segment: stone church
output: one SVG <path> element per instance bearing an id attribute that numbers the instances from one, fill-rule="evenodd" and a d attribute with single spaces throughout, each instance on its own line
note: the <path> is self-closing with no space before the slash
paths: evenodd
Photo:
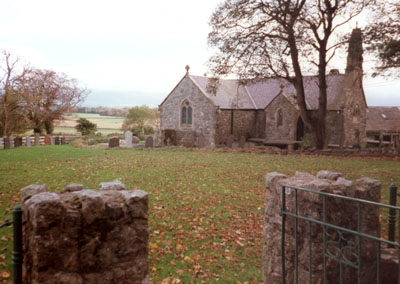
<path id="1" fill-rule="evenodd" d="M 207 146 L 226 144 L 228 138 L 231 134 L 238 141 L 242 135 L 248 138 L 258 138 L 267 141 L 300 141 L 304 135 L 305 130 L 296 101 L 296 93 L 294 87 L 284 79 L 278 78 L 270 78 L 244 83 L 233 79 L 220 80 L 215 92 L 209 91 L 209 85 L 213 80 L 204 76 L 196 76 L 189 74 L 189 66 L 185 75 L 159 106 L 161 123 L 160 127 L 164 143 L 168 140 L 171 144 L 180 145 L 196 145 L 199 137 L 204 137 Z M 350 41 L 348 50 L 347 65 L 344 74 L 340 74 L 338 70 L 332 70 L 327 77 L 328 110 L 327 115 L 327 124 L 329 143 L 346 147 L 350 147 L 362 141 L 366 135 L 366 125 L 367 107 L 362 84 L 362 37 L 360 29 L 354 29 Z M 305 76 L 304 81 L 307 109 L 312 112 L 317 110 L 319 93 L 317 76 Z"/>

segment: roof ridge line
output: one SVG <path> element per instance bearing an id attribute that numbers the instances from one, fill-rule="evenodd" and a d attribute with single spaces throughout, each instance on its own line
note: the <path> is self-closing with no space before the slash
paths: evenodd
<path id="1" fill-rule="evenodd" d="M 250 93 L 246 85 L 244 85 L 244 87 L 246 91 L 246 92 L 250 99 L 253 104 L 253 105 L 256 110 L 258 109 L 253 98 Z"/>

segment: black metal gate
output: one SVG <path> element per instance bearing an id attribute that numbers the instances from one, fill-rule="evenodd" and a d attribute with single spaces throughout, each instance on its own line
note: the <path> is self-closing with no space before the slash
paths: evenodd
<path id="1" fill-rule="evenodd" d="M 13 273 L 12 275 L 14 284 L 22 284 L 22 265 L 23 261 L 22 240 L 22 213 L 21 206 L 18 205 L 13 208 L 13 221 L 7 220 L 1 225 L 0 224 L 0 229 L 8 226 L 13 225 L 13 248 L 12 255 Z"/>

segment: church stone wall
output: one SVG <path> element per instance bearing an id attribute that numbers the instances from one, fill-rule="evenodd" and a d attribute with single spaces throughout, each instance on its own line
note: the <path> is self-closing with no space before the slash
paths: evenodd
<path id="1" fill-rule="evenodd" d="M 270 141 L 279 140 L 296 140 L 297 122 L 299 116 L 299 111 L 295 109 L 291 103 L 282 95 L 278 95 L 268 106 L 265 110 L 266 117 L 265 120 L 265 136 L 266 140 Z M 283 113 L 282 125 L 278 126 L 277 123 L 277 113 L 280 108 Z"/>
<path id="2" fill-rule="evenodd" d="M 367 112 L 364 94 L 362 86 L 362 75 L 360 70 L 354 70 L 347 74 L 344 84 L 344 90 L 346 99 L 343 111 L 344 121 L 344 147 L 351 147 L 355 145 L 359 145 L 366 137 L 366 128 Z"/>
<path id="3" fill-rule="evenodd" d="M 192 81 L 189 77 L 185 77 L 172 92 L 160 108 L 160 126 L 162 135 L 165 135 L 165 130 L 174 130 L 176 133 L 177 144 L 179 145 L 195 143 L 197 137 L 201 134 L 205 137 L 206 145 L 210 146 L 215 144 L 215 118 L 216 108 Z M 181 127 L 180 121 L 181 105 L 186 98 L 189 101 L 193 110 L 192 115 L 192 127 L 190 128 Z"/>
<path id="4" fill-rule="evenodd" d="M 326 123 L 326 127 L 327 133 L 329 140 L 329 144 L 340 145 L 343 141 L 343 115 L 341 112 L 335 111 L 329 111 L 327 112 Z"/>
<path id="5" fill-rule="evenodd" d="M 264 110 L 257 110 L 256 115 L 256 129 L 255 138 L 265 138 L 266 117 L 266 112 L 265 114 Z"/>
<path id="6" fill-rule="evenodd" d="M 235 141 L 239 141 L 240 137 L 244 136 L 247 138 L 257 137 L 257 126 L 261 122 L 257 121 L 258 117 L 257 111 L 253 110 L 219 110 L 216 119 L 216 144 L 225 144 L 227 139 L 229 135 L 233 134 L 233 136 Z M 233 133 L 232 133 L 232 113 L 233 115 Z"/>

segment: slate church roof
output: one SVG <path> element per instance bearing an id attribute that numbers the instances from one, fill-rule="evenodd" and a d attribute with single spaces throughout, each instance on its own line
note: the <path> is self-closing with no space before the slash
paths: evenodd
<path id="1" fill-rule="evenodd" d="M 282 92 L 286 96 L 294 97 L 296 93 L 295 89 L 292 84 L 281 78 L 271 78 L 259 80 L 245 84 L 239 84 L 239 80 L 229 79 L 224 79 L 220 80 L 217 89 L 216 94 L 209 92 L 207 86 L 210 79 L 202 76 L 198 76 L 188 75 L 191 80 L 195 83 L 205 96 L 211 100 L 214 104 L 222 109 L 264 109 L 270 104 L 272 100 Z M 344 74 L 327 75 L 328 95 L 328 110 L 340 110 L 344 102 L 343 93 L 343 88 Z M 305 88 L 307 109 L 314 110 L 318 108 L 318 99 L 319 95 L 318 80 L 317 76 L 307 76 L 303 78 Z"/>
<path id="2" fill-rule="evenodd" d="M 367 120 L 366 131 L 379 131 L 381 130 L 387 132 L 400 132 L 400 107 L 368 107 L 367 112 Z"/>

